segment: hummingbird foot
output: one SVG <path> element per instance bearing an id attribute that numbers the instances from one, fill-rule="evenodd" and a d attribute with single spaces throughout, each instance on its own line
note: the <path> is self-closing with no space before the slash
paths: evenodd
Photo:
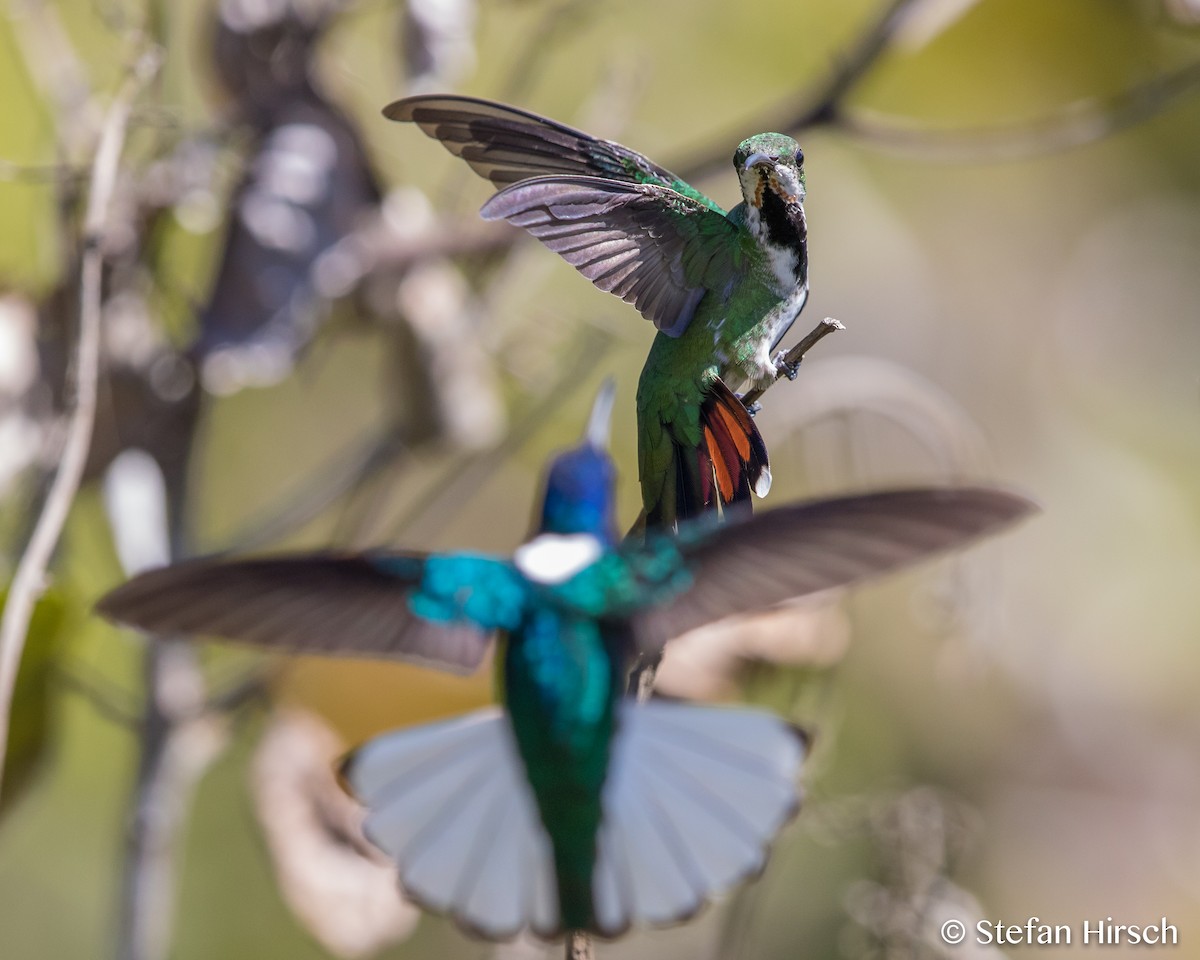
<path id="1" fill-rule="evenodd" d="M 776 376 L 785 376 L 791 381 L 796 380 L 801 362 L 802 358 L 792 361 L 787 358 L 787 353 L 781 350 L 774 359 L 774 363 Z"/>

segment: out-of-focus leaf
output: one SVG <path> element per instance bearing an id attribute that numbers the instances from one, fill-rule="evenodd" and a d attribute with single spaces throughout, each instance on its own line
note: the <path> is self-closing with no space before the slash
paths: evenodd
<path id="1" fill-rule="evenodd" d="M 402 898 L 393 867 L 362 835 L 363 809 L 340 788 L 333 767 L 346 750 L 339 738 L 316 714 L 294 709 L 278 713 L 260 743 L 252 768 L 252 785 L 256 807 L 283 897 L 300 923 L 330 952 L 343 959 L 365 956 L 406 938 L 417 923 L 420 911 Z"/>
<path id="2" fill-rule="evenodd" d="M 57 591 L 48 591 L 37 602 L 31 620 L 14 691 L 10 721 L 9 742 L 4 764 L 3 791 L 0 795 L 0 817 L 11 809 L 14 801 L 29 786 L 42 764 L 53 738 L 53 721 L 50 697 L 54 669 L 62 651 L 67 631 L 63 629 L 69 615 L 69 602 Z M 0 600 L 0 611 L 7 600 L 7 586 Z"/>

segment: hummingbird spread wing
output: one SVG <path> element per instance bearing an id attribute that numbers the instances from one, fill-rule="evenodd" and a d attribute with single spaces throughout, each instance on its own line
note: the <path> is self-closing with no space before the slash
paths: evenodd
<path id="1" fill-rule="evenodd" d="M 452 95 L 425 95 L 398 100 L 384 109 L 383 114 L 391 120 L 417 123 L 428 136 L 441 142 L 449 151 L 465 160 L 476 173 L 502 188 L 526 179 L 551 175 L 579 175 L 664 186 L 700 202 L 719 214 L 724 210 L 669 171 L 639 153 L 612 141 L 604 140 L 530 112 L 488 100 Z"/>
<path id="2" fill-rule="evenodd" d="M 480 214 L 488 220 L 503 219 L 529 232 L 600 288 L 632 304 L 662 332 L 674 338 L 682 335 L 706 292 L 726 292 L 736 277 L 744 240 L 736 226 L 722 214 L 665 186 L 575 176 L 529 179 L 501 191 L 484 205 Z"/>
<path id="3" fill-rule="evenodd" d="M 1029 500 L 997 489 L 964 487 L 899 490 L 799 503 L 720 524 L 702 520 L 680 526 L 678 547 L 693 576 L 691 585 L 664 604 L 648 608 L 635 617 L 635 636 L 643 652 L 656 653 L 673 637 L 728 616 L 769 607 L 780 602 L 879 575 L 966 544 L 1009 526 L 1037 509 Z M 646 549 L 665 536 L 648 534 Z"/>
<path id="4" fill-rule="evenodd" d="M 196 633 L 221 637 L 281 652 L 400 659 L 458 673 L 472 673 L 484 656 L 493 630 L 461 617 L 453 619 L 440 611 L 434 620 L 416 614 L 409 600 L 425 575 L 427 557 L 415 554 L 350 555 L 318 554 L 246 560 L 197 559 L 143 573 L 101 598 L 96 608 L 111 620 L 157 634 Z"/>

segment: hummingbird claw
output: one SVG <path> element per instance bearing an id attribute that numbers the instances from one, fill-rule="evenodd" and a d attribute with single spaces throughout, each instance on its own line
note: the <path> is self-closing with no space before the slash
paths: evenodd
<path id="1" fill-rule="evenodd" d="M 738 399 L 742 401 L 749 415 L 753 417 L 762 410 L 762 404 L 756 400 L 746 404 L 742 394 L 738 394 Z"/>
<path id="2" fill-rule="evenodd" d="M 781 351 L 776 356 L 774 362 L 777 373 L 781 376 L 786 376 L 789 380 L 793 381 L 797 378 L 801 360 L 793 362 L 788 361 L 785 352 Z"/>

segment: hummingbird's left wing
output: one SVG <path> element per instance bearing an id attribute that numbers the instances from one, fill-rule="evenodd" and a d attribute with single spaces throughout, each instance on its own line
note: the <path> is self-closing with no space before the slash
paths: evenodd
<path id="1" fill-rule="evenodd" d="M 642 652 L 656 654 L 667 641 L 688 631 L 729 616 L 763 609 L 790 599 L 849 584 L 912 564 L 1004 529 L 1037 509 L 1029 500 L 991 487 L 965 487 L 898 490 L 799 503 L 718 524 L 704 519 L 682 525 L 675 543 L 692 581 L 665 603 L 647 608 L 634 617 L 635 636 Z M 667 548 L 668 536 L 654 533 L 642 548 L 651 557 Z"/>
<path id="2" fill-rule="evenodd" d="M 441 142 L 450 152 L 466 161 L 476 173 L 502 188 L 527 179 L 551 175 L 578 175 L 664 186 L 701 202 L 719 214 L 724 212 L 718 205 L 669 171 L 639 153 L 613 141 L 602 139 L 539 115 L 493 101 L 457 95 L 434 94 L 409 97 L 393 102 L 382 113 L 391 120 L 416 123 L 428 136 Z"/>
<path id="3" fill-rule="evenodd" d="M 96 609 L 113 621 L 160 635 L 199 634 L 230 639 L 279 652 L 405 660 L 457 673 L 472 673 L 482 659 L 498 622 L 498 613 L 477 617 L 477 608 L 503 610 L 484 595 L 508 596 L 517 584 L 506 562 L 473 556 L 457 572 L 449 562 L 457 558 L 408 554 L 310 554 L 238 560 L 198 559 L 144 572 L 101 598 Z"/>
<path id="4" fill-rule="evenodd" d="M 663 333 L 676 338 L 684 332 L 702 298 L 710 291 L 725 293 L 736 277 L 742 258 L 748 255 L 741 232 L 728 218 L 700 202 L 661 185 L 575 176 L 555 176 L 523 181 L 499 192 L 481 208 L 481 215 L 488 220 L 502 219 L 529 232 L 600 288 L 632 304 Z"/>

